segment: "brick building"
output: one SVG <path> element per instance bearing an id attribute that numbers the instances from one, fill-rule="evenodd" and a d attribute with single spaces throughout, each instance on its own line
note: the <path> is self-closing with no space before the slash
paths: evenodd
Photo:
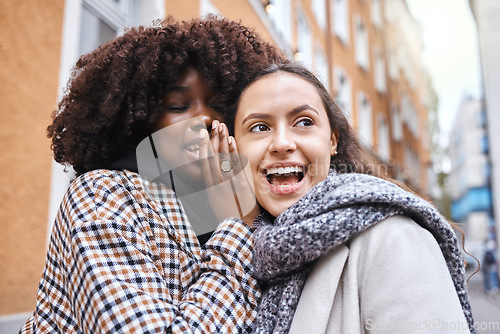
<path id="1" fill-rule="evenodd" d="M 0 241 L 0 333 L 18 327 L 33 309 L 38 281 L 42 270 L 50 227 L 61 198 L 67 187 L 71 174 L 62 172 L 62 167 L 52 162 L 46 128 L 59 95 L 67 80 L 69 71 L 79 56 L 120 33 L 126 25 L 150 24 L 153 20 L 171 15 L 179 19 L 215 13 L 237 20 L 257 30 L 266 38 L 317 73 L 330 90 L 371 152 L 387 165 L 393 176 L 408 183 L 423 195 L 428 196 L 430 159 L 427 129 L 427 83 L 420 59 L 422 44 L 418 24 L 414 21 L 404 0 L 96 0 L 4 1 L 0 2 L 0 58 L 3 64 L 0 68 L 0 96 L 2 101 L 0 147 L 3 151 L 0 166 L 0 201 L 2 215 Z"/>

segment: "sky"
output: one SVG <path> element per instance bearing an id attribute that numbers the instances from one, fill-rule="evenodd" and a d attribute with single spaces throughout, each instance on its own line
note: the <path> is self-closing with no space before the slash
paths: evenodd
<path id="1" fill-rule="evenodd" d="M 481 95 L 481 82 L 479 50 L 476 25 L 467 0 L 406 0 L 413 17 L 421 24 L 424 47 L 422 54 L 422 61 L 430 74 L 434 88 L 439 96 L 439 105 L 438 109 L 440 126 L 442 131 L 443 140 L 447 142 L 447 137 L 457 110 L 464 95 L 468 94 L 477 97 Z"/>

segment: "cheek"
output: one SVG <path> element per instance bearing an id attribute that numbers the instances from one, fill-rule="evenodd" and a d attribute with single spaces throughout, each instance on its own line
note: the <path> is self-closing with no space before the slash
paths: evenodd
<path id="1" fill-rule="evenodd" d="M 310 157 L 311 164 L 308 171 L 309 178 L 313 178 L 315 183 L 318 183 L 327 178 L 330 168 L 331 154 L 329 147 L 328 148 L 324 145 L 318 146 L 317 147 L 311 146 L 310 152 L 312 153 Z"/>

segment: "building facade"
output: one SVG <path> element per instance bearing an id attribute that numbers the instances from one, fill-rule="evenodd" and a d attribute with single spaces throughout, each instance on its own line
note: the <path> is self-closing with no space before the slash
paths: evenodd
<path id="1" fill-rule="evenodd" d="M 450 190 L 452 201 L 451 207 L 453 220 L 461 225 L 464 230 L 466 237 L 467 250 L 481 260 L 482 256 L 485 240 L 494 238 L 493 230 L 493 207 L 490 184 L 491 168 L 489 158 L 489 144 L 486 117 L 485 100 L 479 99 L 465 98 L 461 104 L 455 118 L 449 137 L 449 150 L 451 162 L 451 171 L 449 176 Z"/>
<path id="2" fill-rule="evenodd" d="M 500 57 L 500 23 L 497 18 L 500 16 L 500 2 L 493 0 L 469 0 L 470 6 L 477 25 L 482 73 L 487 123 L 487 130 L 490 142 L 489 153 L 491 164 L 491 180 L 493 196 L 493 209 L 496 223 L 494 224 L 496 232 L 493 234 L 497 249 L 497 257 L 500 258 L 500 249 L 499 245 L 500 237 L 500 198 L 500 146 L 496 143 L 500 143 L 500 96 L 498 93 L 500 90 Z"/>
<path id="3" fill-rule="evenodd" d="M 57 208 L 72 176 L 52 161 L 49 141 L 45 129 L 72 67 L 80 55 L 121 33 L 126 26 L 147 24 L 170 15 L 180 20 L 213 13 L 241 21 L 284 50 L 286 54 L 313 70 L 330 90 L 371 153 L 385 164 L 394 177 L 406 182 L 424 196 L 428 196 L 428 175 L 430 160 L 427 122 L 427 81 L 420 59 L 422 44 L 419 29 L 404 0 L 56 0 L 48 2 L 30 0 L 19 2 L 1 1 L 0 56 L 4 64 L 0 69 L 0 93 L 4 106 L 1 116 L 2 124 L 9 124 L 1 130 L 1 146 L 4 156 L 0 165 L 2 218 L 0 240 L 0 331 L 18 326 L 33 309 L 38 281 L 43 267 L 48 237 Z"/>

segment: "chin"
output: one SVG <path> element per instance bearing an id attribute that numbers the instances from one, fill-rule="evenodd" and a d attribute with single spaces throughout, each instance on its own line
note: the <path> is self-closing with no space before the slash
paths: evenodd
<path id="1" fill-rule="evenodd" d="M 270 209 L 268 209 L 265 207 L 264 207 L 273 217 L 277 217 L 280 214 L 285 211 L 295 203 L 297 202 L 295 200 L 294 202 L 289 204 L 289 205 L 283 203 L 278 205 L 273 205 L 273 204 L 266 206 Z"/>

